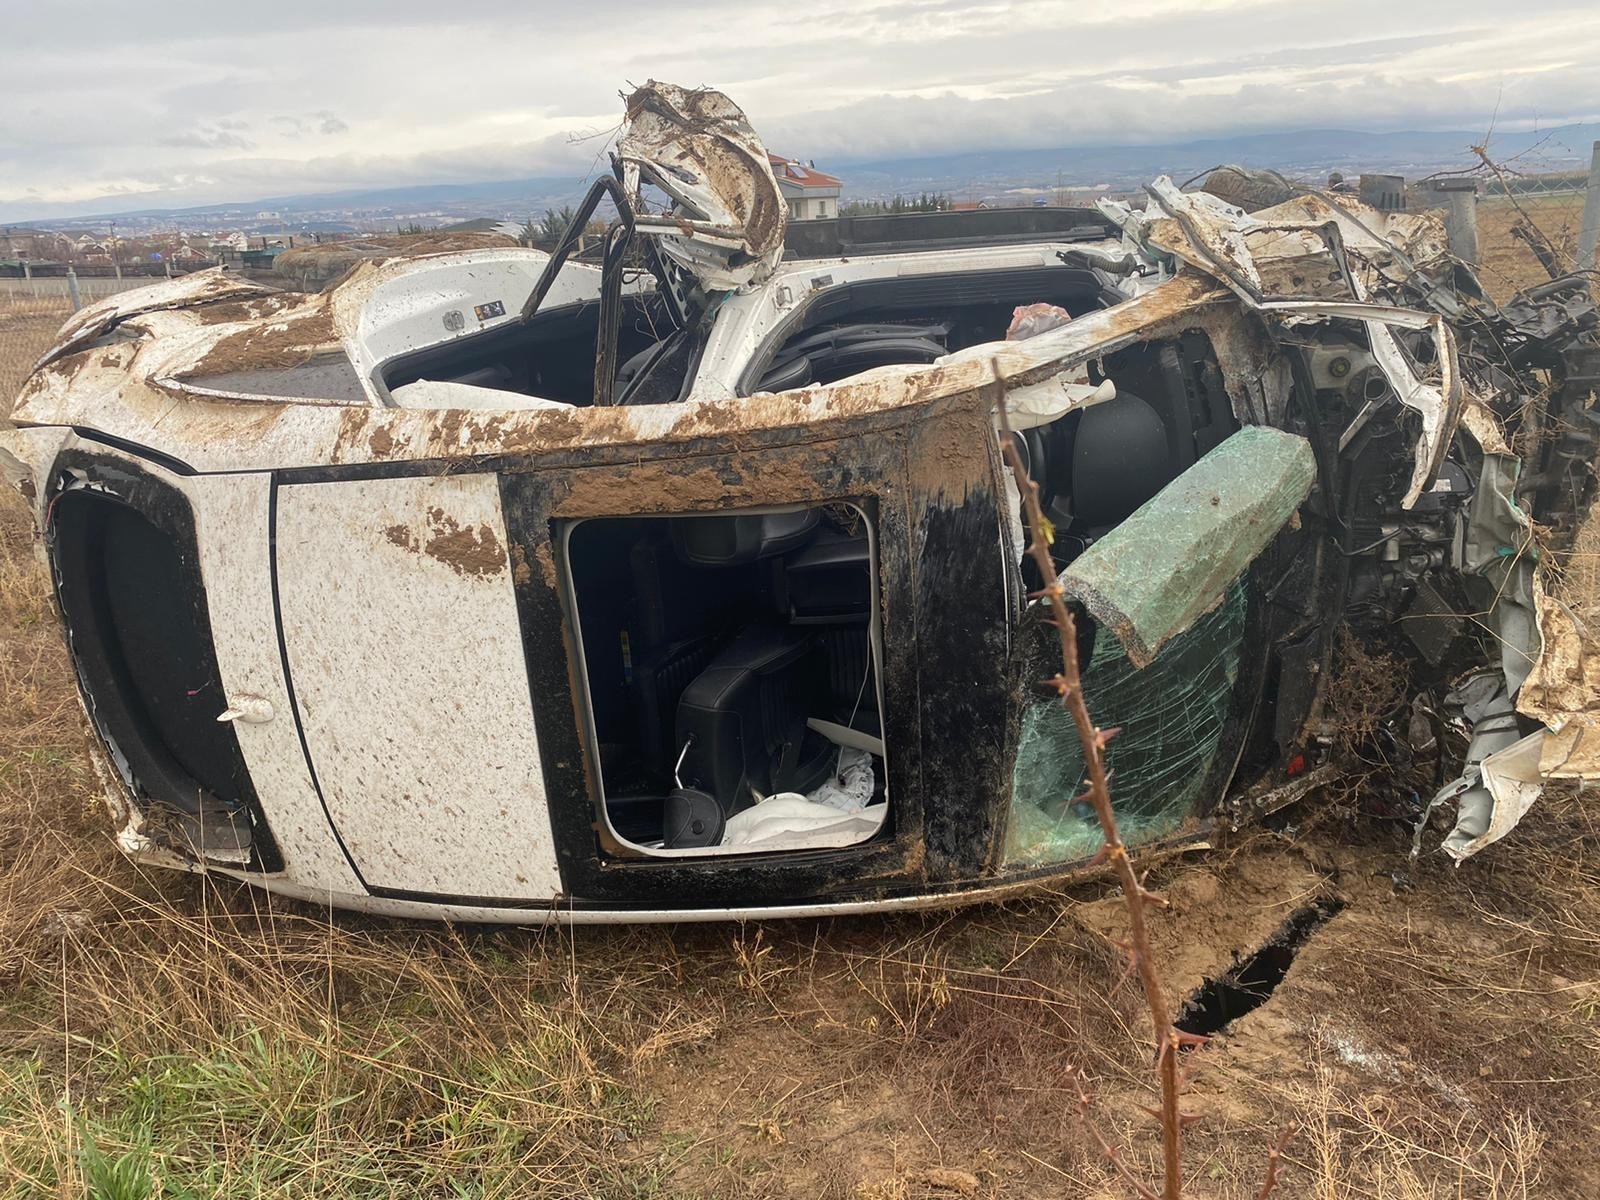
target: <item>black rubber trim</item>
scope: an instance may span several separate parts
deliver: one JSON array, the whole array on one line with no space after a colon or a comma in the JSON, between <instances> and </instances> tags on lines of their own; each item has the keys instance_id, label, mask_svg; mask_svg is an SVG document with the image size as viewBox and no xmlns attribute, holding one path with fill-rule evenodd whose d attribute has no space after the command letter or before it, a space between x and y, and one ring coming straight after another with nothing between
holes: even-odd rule
<instances>
[{"instance_id":1,"label":"black rubber trim","mask_svg":"<svg viewBox=\"0 0 1600 1200\"><path fill-rule=\"evenodd\" d=\"M160 451L108 434L80 426L72 426L73 433L82 440L103 445L146 460L174 474L186 477L200 474L195 468L179 459Z\"/></svg>"}]
</instances>

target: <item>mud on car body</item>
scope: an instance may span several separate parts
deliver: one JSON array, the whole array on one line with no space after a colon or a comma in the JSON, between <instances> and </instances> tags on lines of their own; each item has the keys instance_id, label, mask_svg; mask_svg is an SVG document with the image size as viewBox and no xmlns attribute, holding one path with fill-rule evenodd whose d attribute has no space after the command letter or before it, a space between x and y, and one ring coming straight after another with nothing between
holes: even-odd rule
<instances>
[{"instance_id":1,"label":"mud on car body","mask_svg":"<svg viewBox=\"0 0 1600 1200\"><path fill-rule=\"evenodd\" d=\"M30 378L0 443L0 463L34 508L123 849L143 860L231 875L284 894L374 911L480 920L647 920L887 909L1000 893L1080 869L1096 849L1073 731L1037 681L1053 673L1015 488L1001 462L995 411L1001 400L1055 528L1056 567L1081 614L1087 691L1098 722L1124 728L1111 753L1117 805L1131 842L1181 841L1287 804L1341 769L1330 684L1355 646L1395 655L1405 695L1374 727L1460 816L1445 848L1464 856L1504 833L1552 775L1594 773L1593 705L1575 605L1547 566L1582 533L1592 489L1595 315L1583 278L1558 280L1501 308L1485 299L1430 215L1378 214L1342 197L1308 194L1253 215L1158 180L1145 207L844 220L789 231L761 142L726 96L650 83L631 95L616 158L556 252L504 249L369 261L317 295L274 291L215 270L115 298L76 316ZM614 212L596 264L575 258L577 231L605 203Z\"/></svg>"}]
</instances>

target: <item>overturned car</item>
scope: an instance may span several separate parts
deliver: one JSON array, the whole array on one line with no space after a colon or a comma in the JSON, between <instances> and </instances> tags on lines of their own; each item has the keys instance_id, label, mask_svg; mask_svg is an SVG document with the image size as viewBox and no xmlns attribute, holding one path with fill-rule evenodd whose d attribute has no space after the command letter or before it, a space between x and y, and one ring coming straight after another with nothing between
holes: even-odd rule
<instances>
[{"instance_id":1,"label":"overturned car","mask_svg":"<svg viewBox=\"0 0 1600 1200\"><path fill-rule=\"evenodd\" d=\"M475 920L631 921L861 911L992 895L1081 869L1099 847L1074 729L1041 681L1056 671L1014 483L1001 462L1000 404L1053 524L1055 563L1079 613L1086 691L1097 722L1124 730L1109 752L1115 803L1129 843L1179 843L1292 803L1343 770L1329 687L1353 647L1378 646L1403 668L1403 701L1373 724L1460 814L1445 848L1462 858L1506 832L1550 777L1600 771L1582 605L1548 567L1586 530L1595 456L1596 313L1583 277L1556 280L1502 307L1487 301L1430 214L1377 214L1344 197L1308 194L1253 214L1158 180L1145 207L844 220L789 230L763 146L726 96L651 83L631 94L616 157L555 253L506 248L364 262L320 294L277 292L215 270L117 297L76 316L30 377L0 443L0 462L35 512L122 848L137 859L232 876L283 894L369 911ZM612 215L595 263L574 256L579 230L604 204Z\"/></svg>"}]
</instances>

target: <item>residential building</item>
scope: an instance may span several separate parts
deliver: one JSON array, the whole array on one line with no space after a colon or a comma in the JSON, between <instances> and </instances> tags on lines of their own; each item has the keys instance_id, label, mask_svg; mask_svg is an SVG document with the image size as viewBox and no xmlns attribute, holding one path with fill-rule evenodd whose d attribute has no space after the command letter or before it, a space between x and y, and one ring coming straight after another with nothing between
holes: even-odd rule
<instances>
[{"instance_id":1,"label":"residential building","mask_svg":"<svg viewBox=\"0 0 1600 1200\"><path fill-rule=\"evenodd\" d=\"M838 217L841 179L816 170L812 165L769 153L769 163L788 208L790 220L805 220Z\"/></svg>"},{"instance_id":2,"label":"residential building","mask_svg":"<svg viewBox=\"0 0 1600 1200\"><path fill-rule=\"evenodd\" d=\"M50 231L24 227L0 227L0 258L37 260L63 257L71 248L70 240Z\"/></svg>"}]
</instances>

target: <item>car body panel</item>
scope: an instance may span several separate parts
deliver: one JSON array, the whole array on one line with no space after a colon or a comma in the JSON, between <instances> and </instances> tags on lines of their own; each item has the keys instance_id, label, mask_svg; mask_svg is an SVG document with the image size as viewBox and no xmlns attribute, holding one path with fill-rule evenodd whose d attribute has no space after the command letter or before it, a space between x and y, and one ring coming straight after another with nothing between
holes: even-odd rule
<instances>
[{"instance_id":1,"label":"car body panel","mask_svg":"<svg viewBox=\"0 0 1600 1200\"><path fill-rule=\"evenodd\" d=\"M724 97L651 84L630 99L625 161L590 193L619 203L599 269L569 260L577 230L553 252L501 249L363 263L319 295L281 294L213 272L116 299L78 316L26 384L0 443L0 467L31 504L51 563L120 843L133 856L366 911L475 920L641 921L888 910L1003 894L1087 869L1090 847L1074 809L1073 735L1038 684L1060 665L1023 561L1020 496L1001 459L996 409L1014 403L1041 479L1054 456L1059 569L1155 512L1187 514L1210 494L1251 520L1215 570L1189 572L1204 548L1145 556L1163 614L1148 642L1090 603L1082 648L1105 703L1149 720L1111 752L1128 755L1113 794L1145 844L1198 844L1218 818L1234 824L1272 810L1336 775L1328 690L1348 628L1410 654L1419 715L1473 734L1463 773L1433 800L1460 803L1451 853L1476 853L1522 816L1565 746L1600 722L1600 693L1551 672L1583 655L1585 635L1532 539L1535 518L1570 536L1594 470L1585 367L1597 320L1565 279L1498 309L1444 253L1437 216L1382 217L1341 198L1309 196L1253 215L1158 179L1145 209L1102 205L1121 238L954 246L787 262L759 212L766 182L747 124ZM695 522L734 523L800 512L848 567L844 616L793 602L804 546L696 558L671 541L692 636L651 647L717 661L754 628L806 661L862 666L856 707L819 722L874 747L875 831L858 843L738 854L624 837L609 808L653 710L634 673L633 638L648 623L648 553ZM824 329L852 287L900 296L911 315L997 276L1022 289L1063 269L1081 273L1087 304L1029 335L983 322L924 356L772 393L756 386L790 337ZM214 704L200 741L242 757L239 786L154 795L98 709L116 688L152 705ZM91 604L134 609L143 588L195 599L218 679L145 678L92 639ZM591 331L553 351L590 395L567 402L523 386L433 368L529 336L545 316ZM68 507L145 523L167 542L168 576L62 534L53 513ZM650 355L690 347L661 402L631 403L613 375L623 311ZM693 734L639 769L654 782L629 800L681 801ZM619 530L599 593L579 591L575 528ZM1508 439L1541 370L1561 439ZM248 858L212 852L164 824L174 806L198 829L246 830ZM1548 727L1532 744L1482 740L1520 705ZM788 768L817 728L810 709L770 757ZM780 687L739 720L788 721L793 698ZM1252 477L1250 446L1283 445L1283 469ZM644 206L639 187L653 178L678 207L665 217ZM620 279L635 235L655 284ZM1154 529L1216 529L1218 513ZM1446 638L1416 632L1425 616L1446 623ZM709 593L733 615L694 608ZM1515 341L1521 366L1492 357Z\"/></svg>"}]
</instances>

